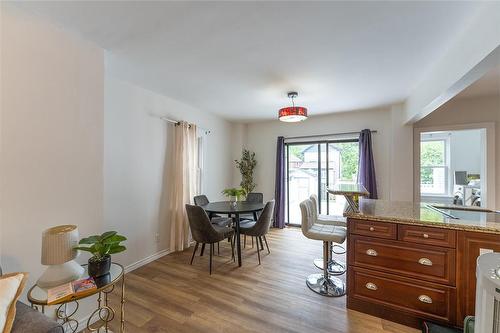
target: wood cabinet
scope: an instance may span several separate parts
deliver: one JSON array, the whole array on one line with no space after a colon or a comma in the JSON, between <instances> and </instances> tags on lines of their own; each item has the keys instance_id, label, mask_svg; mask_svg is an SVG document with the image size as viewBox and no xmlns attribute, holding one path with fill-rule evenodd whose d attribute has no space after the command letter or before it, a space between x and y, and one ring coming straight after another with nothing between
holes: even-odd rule
<instances>
[{"instance_id":1,"label":"wood cabinet","mask_svg":"<svg viewBox=\"0 0 500 333\"><path fill-rule=\"evenodd\" d=\"M443 228L356 219L348 218L348 249L347 254L348 272L347 307L356 310L419 328L422 319L459 327L463 326L464 316L474 314L475 286L475 264L481 249L500 251L500 235L496 234L447 229Z\"/></svg>"}]
</instances>

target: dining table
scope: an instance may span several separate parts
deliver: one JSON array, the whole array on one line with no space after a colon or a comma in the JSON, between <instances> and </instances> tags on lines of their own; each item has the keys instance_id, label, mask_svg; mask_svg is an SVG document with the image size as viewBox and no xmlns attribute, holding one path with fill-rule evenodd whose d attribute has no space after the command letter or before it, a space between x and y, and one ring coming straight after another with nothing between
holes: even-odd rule
<instances>
[{"instance_id":1,"label":"dining table","mask_svg":"<svg viewBox=\"0 0 500 333\"><path fill-rule=\"evenodd\" d=\"M240 237L240 214L253 214L255 220L257 220L257 212L264 210L265 204L263 203L259 203L243 201L221 201L219 202L211 202L205 205L200 206L208 213L209 217L215 214L228 214L228 216L234 216L236 239L236 243L238 262L238 266L242 266L241 250Z\"/></svg>"}]
</instances>

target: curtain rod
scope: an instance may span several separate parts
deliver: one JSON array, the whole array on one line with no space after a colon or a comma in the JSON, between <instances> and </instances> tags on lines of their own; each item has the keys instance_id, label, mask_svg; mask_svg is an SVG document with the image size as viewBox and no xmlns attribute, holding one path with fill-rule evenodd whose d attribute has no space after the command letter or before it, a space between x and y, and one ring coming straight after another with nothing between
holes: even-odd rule
<instances>
[{"instance_id":1,"label":"curtain rod","mask_svg":"<svg viewBox=\"0 0 500 333\"><path fill-rule=\"evenodd\" d=\"M170 119L166 117L161 116L160 119L161 119L167 122L171 123L175 125L177 125L181 123L181 121L177 121L177 120ZM210 134L211 132L210 130L199 127L197 128L199 128L205 132L205 134Z\"/></svg>"},{"instance_id":2,"label":"curtain rod","mask_svg":"<svg viewBox=\"0 0 500 333\"><path fill-rule=\"evenodd\" d=\"M164 117L160 117L160 119L164 120L170 123L176 124L176 125L180 123L180 121L174 120Z\"/></svg>"},{"instance_id":3,"label":"curtain rod","mask_svg":"<svg viewBox=\"0 0 500 333\"><path fill-rule=\"evenodd\" d=\"M318 137L333 136L337 136L355 134L360 134L360 131L356 131L352 132L334 133L327 134L309 135L303 136L285 137L283 138L286 139L296 139L313 138ZM371 133L377 133L377 130L371 130Z\"/></svg>"}]
</instances>

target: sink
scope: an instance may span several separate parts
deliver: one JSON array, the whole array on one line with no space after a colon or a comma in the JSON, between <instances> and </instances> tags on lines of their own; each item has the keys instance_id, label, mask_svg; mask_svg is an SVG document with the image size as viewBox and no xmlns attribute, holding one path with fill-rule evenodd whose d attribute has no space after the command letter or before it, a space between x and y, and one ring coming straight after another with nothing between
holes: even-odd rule
<instances>
[{"instance_id":1,"label":"sink","mask_svg":"<svg viewBox=\"0 0 500 333\"><path fill-rule=\"evenodd\" d=\"M470 207L454 206L450 206L434 204L427 204L427 208L437 211L443 215L453 219L473 220L477 220L478 216L482 213L488 213L499 214L499 212L479 207Z\"/></svg>"}]
</instances>

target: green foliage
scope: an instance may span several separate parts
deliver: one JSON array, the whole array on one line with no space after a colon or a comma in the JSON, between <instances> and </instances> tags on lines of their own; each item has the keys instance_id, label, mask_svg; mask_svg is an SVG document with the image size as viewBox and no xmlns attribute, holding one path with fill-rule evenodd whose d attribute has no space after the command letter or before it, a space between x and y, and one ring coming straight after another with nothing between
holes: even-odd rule
<instances>
[{"instance_id":1,"label":"green foliage","mask_svg":"<svg viewBox=\"0 0 500 333\"><path fill-rule=\"evenodd\" d=\"M108 255L122 252L126 250L126 247L120 244L120 243L128 239L122 235L118 235L116 231L109 231L99 235L93 235L86 238L81 239L79 242L80 245L90 245L88 246L78 246L73 249L78 250L89 252L93 255L92 259L97 261Z\"/></svg>"},{"instance_id":2,"label":"green foliage","mask_svg":"<svg viewBox=\"0 0 500 333\"><path fill-rule=\"evenodd\" d=\"M257 163L255 159L255 153L248 150L244 149L242 153L242 156L240 160L235 160L236 166L239 169L242 176L242 180L240 184L241 188L245 191L245 195L251 192L255 189L256 185L253 181L253 175L255 167Z\"/></svg>"},{"instance_id":3,"label":"green foliage","mask_svg":"<svg viewBox=\"0 0 500 333\"><path fill-rule=\"evenodd\" d=\"M421 141L421 166L439 166L444 165L445 161L444 145L444 141Z\"/></svg>"},{"instance_id":4,"label":"green foliage","mask_svg":"<svg viewBox=\"0 0 500 333\"><path fill-rule=\"evenodd\" d=\"M445 164L445 158L444 141L440 140L434 141L421 141L421 184L433 184L433 170L428 166L440 166Z\"/></svg>"},{"instance_id":5,"label":"green foliage","mask_svg":"<svg viewBox=\"0 0 500 333\"><path fill-rule=\"evenodd\" d=\"M301 160L303 160L304 156L303 151L303 147L301 146L293 145L289 145L288 148L288 150L290 154L295 156Z\"/></svg>"},{"instance_id":6,"label":"green foliage","mask_svg":"<svg viewBox=\"0 0 500 333\"><path fill-rule=\"evenodd\" d=\"M357 175L358 169L359 151L359 147L358 143L340 143L336 146L341 149L341 168L339 178L343 180L351 181Z\"/></svg>"},{"instance_id":7,"label":"green foliage","mask_svg":"<svg viewBox=\"0 0 500 333\"><path fill-rule=\"evenodd\" d=\"M235 197L239 200L242 195L243 197L246 193L244 189L238 188L227 188L222 191L222 195L223 194L228 197Z\"/></svg>"}]
</instances>

